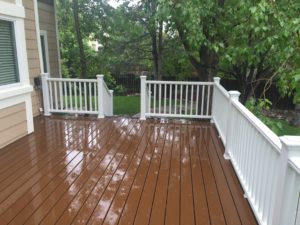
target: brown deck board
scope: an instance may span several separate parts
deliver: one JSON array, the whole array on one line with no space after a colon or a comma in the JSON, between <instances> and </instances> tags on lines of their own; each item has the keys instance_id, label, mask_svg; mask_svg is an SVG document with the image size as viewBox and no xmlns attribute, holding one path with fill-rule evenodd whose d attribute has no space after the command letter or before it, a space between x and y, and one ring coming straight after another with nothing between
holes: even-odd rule
<instances>
[{"instance_id":1,"label":"brown deck board","mask_svg":"<svg viewBox=\"0 0 300 225\"><path fill-rule=\"evenodd\" d=\"M257 224L254 217L230 162L223 159L224 149L212 124L205 122L150 119L146 121L128 118L112 118L102 119L88 118L40 117L35 119L35 132L15 142L0 150L0 224L77 224L164 225L212 224L243 225Z\"/></svg>"},{"instance_id":2,"label":"brown deck board","mask_svg":"<svg viewBox=\"0 0 300 225\"><path fill-rule=\"evenodd\" d=\"M210 220L209 216L208 205L206 197L206 193L204 184L202 171L201 164L198 152L199 151L199 147L201 148L204 146L201 146L197 137L201 136L202 131L201 126L190 126L189 129L189 141L190 145L191 165L191 169L193 185L194 197L195 224L202 225L206 225L210 224Z\"/></svg>"},{"instance_id":3,"label":"brown deck board","mask_svg":"<svg viewBox=\"0 0 300 225\"><path fill-rule=\"evenodd\" d=\"M170 173L168 189L168 195L166 204L166 207L165 224L169 224L178 225L180 224L180 166L181 162L180 155L180 125L175 125L173 136L173 141L172 152L170 169Z\"/></svg>"}]
</instances>

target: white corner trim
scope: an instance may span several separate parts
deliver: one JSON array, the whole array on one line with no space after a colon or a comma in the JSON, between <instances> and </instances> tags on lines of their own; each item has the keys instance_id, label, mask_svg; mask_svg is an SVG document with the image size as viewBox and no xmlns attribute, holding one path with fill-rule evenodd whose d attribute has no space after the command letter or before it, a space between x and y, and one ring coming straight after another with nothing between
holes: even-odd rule
<instances>
[{"instance_id":1,"label":"white corner trim","mask_svg":"<svg viewBox=\"0 0 300 225\"><path fill-rule=\"evenodd\" d=\"M23 6L22 7L22 2L18 1L17 0L17 4L8 3L6 2L0 1L0 14L8 16L16 17L21 18L25 18L25 10Z\"/></svg>"},{"instance_id":2,"label":"white corner trim","mask_svg":"<svg viewBox=\"0 0 300 225\"><path fill-rule=\"evenodd\" d=\"M34 6L35 23L36 31L37 40L38 48L39 60L40 66L40 70L41 72L44 71L43 64L42 59L43 61L42 54L41 44L40 37L40 31L39 20L38 5L37 0L33 0Z\"/></svg>"},{"instance_id":3,"label":"white corner trim","mask_svg":"<svg viewBox=\"0 0 300 225\"><path fill-rule=\"evenodd\" d=\"M27 125L27 131L29 135L31 133L34 132L33 114L32 109L32 102L31 95L32 94L28 93L24 96L25 98L26 111Z\"/></svg>"}]
</instances>

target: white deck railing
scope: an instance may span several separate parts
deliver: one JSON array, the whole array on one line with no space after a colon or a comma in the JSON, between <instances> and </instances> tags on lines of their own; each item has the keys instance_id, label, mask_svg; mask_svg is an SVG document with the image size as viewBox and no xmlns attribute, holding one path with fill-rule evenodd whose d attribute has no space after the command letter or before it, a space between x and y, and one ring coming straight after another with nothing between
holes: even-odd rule
<instances>
[{"instance_id":1,"label":"white deck railing","mask_svg":"<svg viewBox=\"0 0 300 225\"><path fill-rule=\"evenodd\" d=\"M213 82L196 82L162 81L150 81L146 80L146 76L141 76L141 119L145 119L147 117L167 117L190 118L200 118L207 119L211 118L211 109L213 85Z\"/></svg>"},{"instance_id":2,"label":"white deck railing","mask_svg":"<svg viewBox=\"0 0 300 225\"><path fill-rule=\"evenodd\" d=\"M227 92L220 84L220 79L215 77L213 97L212 119L215 124L225 148L224 158L230 159L245 193L259 224L278 225L289 225L300 224L299 212L300 168L300 136L290 136L278 137L245 107L238 101L239 93L235 91Z\"/></svg>"},{"instance_id":3,"label":"white deck railing","mask_svg":"<svg viewBox=\"0 0 300 225\"><path fill-rule=\"evenodd\" d=\"M51 113L63 113L86 114L96 114L99 118L103 118L105 116L113 116L113 91L108 89L104 81L104 75L97 75L97 79L80 79L58 78L49 78L49 74L42 74L43 101L44 103L44 114L47 116L51 115Z\"/></svg>"},{"instance_id":4,"label":"white deck railing","mask_svg":"<svg viewBox=\"0 0 300 225\"><path fill-rule=\"evenodd\" d=\"M227 92L220 84L220 78L214 78L214 82L183 82L161 81L147 81L145 76L141 76L141 120L151 116L158 117L201 118L210 118L215 125L219 133L221 139L225 147L225 158L231 160L233 166L259 224L264 225L300 225L300 168L300 136L287 136L279 137L275 134L245 107L238 101L240 93L236 91L231 91Z\"/></svg>"}]
</instances>

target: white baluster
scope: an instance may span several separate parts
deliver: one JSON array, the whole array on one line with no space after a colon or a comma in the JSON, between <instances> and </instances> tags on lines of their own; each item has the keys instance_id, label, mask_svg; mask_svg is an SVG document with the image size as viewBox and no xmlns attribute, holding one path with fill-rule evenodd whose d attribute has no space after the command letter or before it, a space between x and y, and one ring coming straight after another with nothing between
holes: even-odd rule
<instances>
[{"instance_id":1,"label":"white baluster","mask_svg":"<svg viewBox=\"0 0 300 225\"><path fill-rule=\"evenodd\" d=\"M161 114L161 93L162 95L161 91L162 92L161 88L161 84L159 84L159 108L158 113Z\"/></svg>"},{"instance_id":2,"label":"white baluster","mask_svg":"<svg viewBox=\"0 0 300 225\"><path fill-rule=\"evenodd\" d=\"M202 97L201 102L201 115L204 115L204 110L203 112L204 108L204 97L205 89L205 85L202 85L202 94L201 99Z\"/></svg>"},{"instance_id":3,"label":"white baluster","mask_svg":"<svg viewBox=\"0 0 300 225\"><path fill-rule=\"evenodd\" d=\"M62 81L59 81L59 90L60 104L60 110L63 110L64 106L63 98L62 85Z\"/></svg>"},{"instance_id":4,"label":"white baluster","mask_svg":"<svg viewBox=\"0 0 300 225\"><path fill-rule=\"evenodd\" d=\"M82 111L82 82L78 82L79 86L79 99L80 111Z\"/></svg>"},{"instance_id":5,"label":"white baluster","mask_svg":"<svg viewBox=\"0 0 300 225\"><path fill-rule=\"evenodd\" d=\"M69 98L71 111L73 111L73 99L72 90L71 83L70 81L68 87L69 85Z\"/></svg>"},{"instance_id":6,"label":"white baluster","mask_svg":"<svg viewBox=\"0 0 300 225\"><path fill-rule=\"evenodd\" d=\"M74 88L75 102L75 110L78 111L78 107L77 96L77 86L75 81L73 84L74 85L73 90Z\"/></svg>"},{"instance_id":7,"label":"white baluster","mask_svg":"<svg viewBox=\"0 0 300 225\"><path fill-rule=\"evenodd\" d=\"M191 97L190 110L190 115L194 114L193 113L193 105L194 91L194 85L190 85L192 86L191 93Z\"/></svg>"},{"instance_id":8,"label":"white baluster","mask_svg":"<svg viewBox=\"0 0 300 225\"><path fill-rule=\"evenodd\" d=\"M167 97L166 99L167 88L167 84L164 84L164 114L166 114L166 103Z\"/></svg>"},{"instance_id":9,"label":"white baluster","mask_svg":"<svg viewBox=\"0 0 300 225\"><path fill-rule=\"evenodd\" d=\"M182 115L182 97L183 87L181 83L180 90L180 115Z\"/></svg>"},{"instance_id":10,"label":"white baluster","mask_svg":"<svg viewBox=\"0 0 300 225\"><path fill-rule=\"evenodd\" d=\"M188 99L188 87L190 86L186 85L185 86L186 90L184 91L186 91L185 98L185 115L189 114L188 113L187 111Z\"/></svg>"},{"instance_id":11,"label":"white baluster","mask_svg":"<svg viewBox=\"0 0 300 225\"><path fill-rule=\"evenodd\" d=\"M64 88L64 92L63 90L65 101L65 105L64 103L65 107L65 110L68 110L69 108L68 102L68 98L67 87L66 82L63 82Z\"/></svg>"},{"instance_id":12,"label":"white baluster","mask_svg":"<svg viewBox=\"0 0 300 225\"><path fill-rule=\"evenodd\" d=\"M196 115L198 115L199 101L199 86L201 85L197 85L197 89L196 102Z\"/></svg>"},{"instance_id":13,"label":"white baluster","mask_svg":"<svg viewBox=\"0 0 300 225\"><path fill-rule=\"evenodd\" d=\"M175 86L175 99L174 110L174 114L177 114L177 93L178 95L177 90L177 83Z\"/></svg>"}]
</instances>

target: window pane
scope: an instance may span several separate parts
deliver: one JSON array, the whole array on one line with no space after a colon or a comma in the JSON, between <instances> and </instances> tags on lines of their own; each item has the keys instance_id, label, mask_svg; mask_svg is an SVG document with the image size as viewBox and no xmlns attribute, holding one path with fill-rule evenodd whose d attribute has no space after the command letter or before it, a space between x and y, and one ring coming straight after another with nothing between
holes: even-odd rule
<instances>
[{"instance_id":1,"label":"window pane","mask_svg":"<svg viewBox=\"0 0 300 225\"><path fill-rule=\"evenodd\" d=\"M13 83L19 82L18 65L17 60L16 47L15 40L13 23L12 22L0 20L0 85L12 84Z\"/></svg>"},{"instance_id":2,"label":"window pane","mask_svg":"<svg viewBox=\"0 0 300 225\"><path fill-rule=\"evenodd\" d=\"M47 62L47 58L45 57L47 57L46 52L45 37L42 35L40 36L41 42L42 56L43 60L43 64L44 70L43 72L46 73L48 72Z\"/></svg>"}]
</instances>

